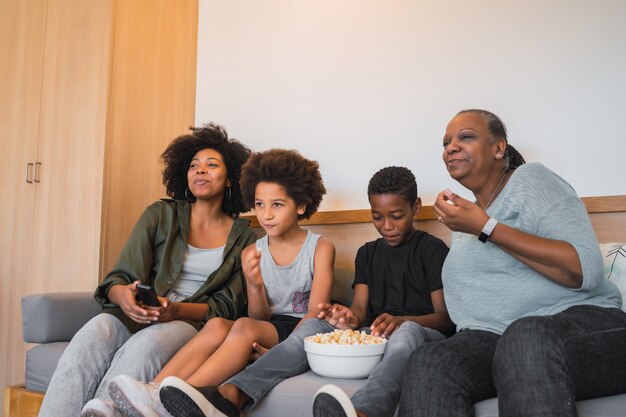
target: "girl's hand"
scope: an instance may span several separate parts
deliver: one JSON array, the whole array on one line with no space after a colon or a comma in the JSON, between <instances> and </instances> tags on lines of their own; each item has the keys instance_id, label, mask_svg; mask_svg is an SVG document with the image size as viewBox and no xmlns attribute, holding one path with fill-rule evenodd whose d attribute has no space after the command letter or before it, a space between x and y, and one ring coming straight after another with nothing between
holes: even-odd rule
<instances>
[{"instance_id":1,"label":"girl's hand","mask_svg":"<svg viewBox=\"0 0 626 417\"><path fill-rule=\"evenodd\" d=\"M118 304L124 313L135 322L146 324L157 321L159 315L159 311L151 310L136 301L136 287L140 282L136 281L131 284L125 285L115 285L110 288L108 295L109 299L114 303Z\"/></svg>"},{"instance_id":2,"label":"girl's hand","mask_svg":"<svg viewBox=\"0 0 626 417\"><path fill-rule=\"evenodd\" d=\"M320 310L317 316L317 318L326 320L329 324L341 330L350 329L355 329L358 325L358 320L351 309L341 304L335 304L323 303L317 305Z\"/></svg>"},{"instance_id":3,"label":"girl's hand","mask_svg":"<svg viewBox=\"0 0 626 417\"><path fill-rule=\"evenodd\" d=\"M158 297L162 307L143 307L149 310L158 312L158 322L167 322L175 320L179 318L178 310L179 303L171 302L165 297Z\"/></svg>"},{"instance_id":4,"label":"girl's hand","mask_svg":"<svg viewBox=\"0 0 626 417\"><path fill-rule=\"evenodd\" d=\"M250 361L255 361L265 354L269 349L263 346L256 342L253 342L252 346L253 350L253 351L250 357Z\"/></svg>"},{"instance_id":5,"label":"girl's hand","mask_svg":"<svg viewBox=\"0 0 626 417\"><path fill-rule=\"evenodd\" d=\"M433 207L434 210L439 217L437 220L444 224L453 231L471 234L478 236L489 219L489 217L484 210L475 204L455 194L449 190L444 190L438 194L437 198Z\"/></svg>"},{"instance_id":6,"label":"girl's hand","mask_svg":"<svg viewBox=\"0 0 626 417\"><path fill-rule=\"evenodd\" d=\"M254 247L249 250L246 250L242 255L242 267L247 283L251 286L257 288L261 288L264 284L263 279L261 273L260 262L261 256L261 252L256 250L256 247Z\"/></svg>"},{"instance_id":7,"label":"girl's hand","mask_svg":"<svg viewBox=\"0 0 626 417\"><path fill-rule=\"evenodd\" d=\"M377 336L383 337L387 338L391 336L394 331L397 330L404 321L407 321L404 318L400 317L393 316L387 313L383 313L375 319L370 327L372 335Z\"/></svg>"}]
</instances>

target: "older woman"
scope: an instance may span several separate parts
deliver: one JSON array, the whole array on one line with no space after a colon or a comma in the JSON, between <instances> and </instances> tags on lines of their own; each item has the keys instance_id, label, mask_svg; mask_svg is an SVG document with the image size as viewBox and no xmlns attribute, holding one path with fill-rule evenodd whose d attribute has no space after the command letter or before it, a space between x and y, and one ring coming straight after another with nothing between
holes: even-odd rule
<instances>
[{"instance_id":1,"label":"older woman","mask_svg":"<svg viewBox=\"0 0 626 417\"><path fill-rule=\"evenodd\" d=\"M124 373L139 379L151 379L180 347L193 337L205 321L213 317L236 318L246 312L246 302L240 256L242 250L257 238L246 221L237 219L244 206L239 186L240 170L250 154L250 150L235 140L229 140L224 129L216 125L209 125L175 139L161 156L164 162L163 181L171 200L161 200L148 207L137 222L121 254L119 261L96 290L95 297L105 310L89 322L77 333L63 354L46 393L39 416L77 416L86 402L92 398L108 398L107 385L111 377ZM136 300L136 285L141 282L155 288L161 306L149 307ZM94 410L94 415L107 414L112 410Z\"/></svg>"},{"instance_id":2,"label":"older woman","mask_svg":"<svg viewBox=\"0 0 626 417\"><path fill-rule=\"evenodd\" d=\"M472 416L474 402L498 396L500 416L576 416L575 401L626 392L626 368L621 366L626 348L626 315L620 308L622 300L616 287L603 277L603 267L598 245L584 206L569 184L539 163L528 164L507 142L506 129L496 115L483 110L464 110L449 122L443 141L443 159L451 176L474 194L476 202L468 201L447 190L439 194L434 207L440 221L453 231L451 249L443 267L442 276L449 313L459 332L445 341L423 345L414 352L405 376L399 414L403 416Z\"/></svg>"}]
</instances>

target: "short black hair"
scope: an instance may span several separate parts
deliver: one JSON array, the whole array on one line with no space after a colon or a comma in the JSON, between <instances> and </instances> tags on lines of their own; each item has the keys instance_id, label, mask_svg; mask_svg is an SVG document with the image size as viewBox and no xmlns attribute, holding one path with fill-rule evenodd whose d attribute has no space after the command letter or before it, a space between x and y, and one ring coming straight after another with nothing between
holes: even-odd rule
<instances>
[{"instance_id":1,"label":"short black hair","mask_svg":"<svg viewBox=\"0 0 626 417\"><path fill-rule=\"evenodd\" d=\"M229 139L226 131L221 125L210 123L201 127L191 127L191 133L177 137L168 146L161 156L161 160L164 164L163 177L163 183L166 188L167 195L175 199L183 200L189 198L185 193L188 187L187 174L192 159L197 152L209 148L219 152L223 157L227 172L227 177L231 184L230 198L225 194L222 205L222 210L231 217L236 217L246 210L240 190L240 180L242 167L251 154L251 150L235 139Z\"/></svg>"},{"instance_id":2,"label":"short black hair","mask_svg":"<svg viewBox=\"0 0 626 417\"><path fill-rule=\"evenodd\" d=\"M369 181L368 190L368 198L374 195L393 194L403 196L412 206L417 200L418 196L416 179L412 172L407 167L390 166L381 169L375 173Z\"/></svg>"},{"instance_id":3,"label":"short black hair","mask_svg":"<svg viewBox=\"0 0 626 417\"><path fill-rule=\"evenodd\" d=\"M321 175L318 162L309 160L305 158L295 150L271 149L267 151L255 153L249 158L242 171L241 184L243 198L247 207L254 207L256 186L261 182L275 183L283 187L289 197L293 199L298 206L306 205L305 213L298 218L308 218L316 212L326 191Z\"/></svg>"}]
</instances>

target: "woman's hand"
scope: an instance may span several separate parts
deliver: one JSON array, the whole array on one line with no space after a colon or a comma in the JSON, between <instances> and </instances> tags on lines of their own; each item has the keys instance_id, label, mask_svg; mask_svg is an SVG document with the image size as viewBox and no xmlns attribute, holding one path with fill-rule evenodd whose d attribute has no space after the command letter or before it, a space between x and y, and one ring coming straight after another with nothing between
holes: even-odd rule
<instances>
[{"instance_id":1,"label":"woman's hand","mask_svg":"<svg viewBox=\"0 0 626 417\"><path fill-rule=\"evenodd\" d=\"M391 315L387 313L383 313L376 318L370 327L372 335L377 336L383 337L387 338L391 336L394 331L398 329L403 322L407 320L403 318Z\"/></svg>"},{"instance_id":2,"label":"woman's hand","mask_svg":"<svg viewBox=\"0 0 626 417\"><path fill-rule=\"evenodd\" d=\"M439 217L438 220L453 231L471 234L478 236L489 219L489 217L484 210L475 204L455 194L449 190L444 190L438 194L433 208L435 212Z\"/></svg>"},{"instance_id":3,"label":"woman's hand","mask_svg":"<svg viewBox=\"0 0 626 417\"><path fill-rule=\"evenodd\" d=\"M111 302L118 304L124 313L135 322L146 324L154 322L158 320L160 306L156 308L158 310L153 310L137 303L136 298L136 287L140 282L136 281L131 284L125 285L118 284L111 287L108 293L108 297Z\"/></svg>"},{"instance_id":4,"label":"woman's hand","mask_svg":"<svg viewBox=\"0 0 626 417\"><path fill-rule=\"evenodd\" d=\"M330 325L342 330L349 329L353 329L357 328L359 324L359 320L350 308L340 304L321 303L317 305L320 310L317 316L317 318L326 320Z\"/></svg>"},{"instance_id":5,"label":"woman's hand","mask_svg":"<svg viewBox=\"0 0 626 417\"><path fill-rule=\"evenodd\" d=\"M254 247L242 254L242 266L245 278L248 284L253 287L259 289L264 285L263 279L261 273L260 262L261 256L261 252Z\"/></svg>"}]
</instances>

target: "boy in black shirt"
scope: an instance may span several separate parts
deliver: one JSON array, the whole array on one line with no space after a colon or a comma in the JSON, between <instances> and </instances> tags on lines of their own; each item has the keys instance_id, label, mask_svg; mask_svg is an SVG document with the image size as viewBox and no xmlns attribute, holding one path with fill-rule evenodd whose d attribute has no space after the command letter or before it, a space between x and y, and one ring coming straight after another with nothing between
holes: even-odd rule
<instances>
[{"instance_id":1,"label":"boy in black shirt","mask_svg":"<svg viewBox=\"0 0 626 417\"><path fill-rule=\"evenodd\" d=\"M174 416L239 416L239 410L249 403L253 406L281 381L304 372L308 367L303 341L305 337L334 330L369 326L372 334L390 338L383 358L370 375L365 386L356 392L351 399L336 385L324 385L316 394L312 411L315 417L340 416L384 416L392 413L399 400L404 368L409 356L415 348L423 343L444 338L443 333L454 328L446 311L441 280L441 269L448 249L442 240L414 228L413 219L421 207L414 176L408 169L400 167L387 167L377 172L370 181L368 191L373 223L382 237L361 247L357 253L356 262L353 301L351 307L335 304L324 305L318 318L305 321L286 340L269 351L254 363L217 389L213 387L195 388L174 377L170 377L162 382L160 392L161 401Z\"/></svg>"}]
</instances>

